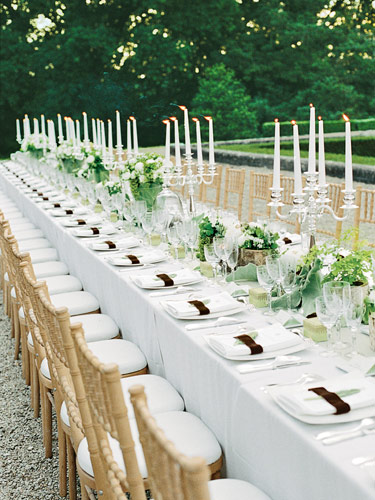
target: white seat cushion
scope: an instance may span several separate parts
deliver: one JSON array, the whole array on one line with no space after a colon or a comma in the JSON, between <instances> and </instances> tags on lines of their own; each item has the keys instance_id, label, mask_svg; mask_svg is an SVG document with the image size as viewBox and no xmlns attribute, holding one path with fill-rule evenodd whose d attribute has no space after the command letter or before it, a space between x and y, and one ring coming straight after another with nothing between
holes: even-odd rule
<instances>
[{"instance_id":1,"label":"white seat cushion","mask_svg":"<svg viewBox=\"0 0 375 500\"><path fill-rule=\"evenodd\" d=\"M21 222L20 224L12 223L11 226L12 231L14 235L24 231L29 231L35 229L35 225L30 222Z\"/></svg>"},{"instance_id":2,"label":"white seat cushion","mask_svg":"<svg viewBox=\"0 0 375 500\"><path fill-rule=\"evenodd\" d=\"M71 316L80 315L96 311L100 308L100 304L94 296L88 292L82 291L75 292L63 293L51 296L51 301L56 308L63 307L67 307Z\"/></svg>"},{"instance_id":3,"label":"white seat cushion","mask_svg":"<svg viewBox=\"0 0 375 500\"><path fill-rule=\"evenodd\" d=\"M42 238L43 234L42 230L38 229L31 229L29 230L14 230L13 233L16 238L18 242L22 242L24 240L28 240L36 238Z\"/></svg>"},{"instance_id":4,"label":"white seat cushion","mask_svg":"<svg viewBox=\"0 0 375 500\"><path fill-rule=\"evenodd\" d=\"M91 314L87 315L78 315L71 318L71 323L81 323L84 331L85 337L86 342L90 343L96 341L113 339L115 337L119 335L119 329L117 325L111 317L107 315L103 314Z\"/></svg>"},{"instance_id":5,"label":"white seat cushion","mask_svg":"<svg viewBox=\"0 0 375 500\"><path fill-rule=\"evenodd\" d=\"M33 267L35 275L38 280L48 277L52 276L67 275L69 271L65 263L59 261L53 260L37 263L33 263Z\"/></svg>"},{"instance_id":6,"label":"white seat cushion","mask_svg":"<svg viewBox=\"0 0 375 500\"><path fill-rule=\"evenodd\" d=\"M123 392L125 403L128 409L128 414L129 418L135 418L133 407L130 400L129 388L136 384L139 384L144 386L148 404L150 411L153 415L173 411L184 411L184 402L182 398L173 386L165 379L159 376L149 374L145 374L121 379L121 384Z\"/></svg>"},{"instance_id":7,"label":"white seat cushion","mask_svg":"<svg viewBox=\"0 0 375 500\"><path fill-rule=\"evenodd\" d=\"M44 358L42 362L40 367L40 371L46 378L51 379L50 374L49 368L48 365L47 358Z\"/></svg>"},{"instance_id":8,"label":"white seat cushion","mask_svg":"<svg viewBox=\"0 0 375 500\"><path fill-rule=\"evenodd\" d=\"M36 264L49 261L56 261L58 258L58 254L56 249L54 248L38 248L40 249L30 250L29 253L31 258L32 264ZM63 273L58 273L61 274L65 274Z\"/></svg>"},{"instance_id":9,"label":"white seat cushion","mask_svg":"<svg viewBox=\"0 0 375 500\"><path fill-rule=\"evenodd\" d=\"M210 500L271 500L269 496L264 493L259 489L250 483L244 481L232 479L219 479L217 480L209 481L208 485L210 494Z\"/></svg>"},{"instance_id":10,"label":"white seat cushion","mask_svg":"<svg viewBox=\"0 0 375 500\"><path fill-rule=\"evenodd\" d=\"M96 342L91 342L89 348L99 360L106 364L109 363L114 363L118 365L120 373L123 375L132 373L147 367L147 360L139 348L132 342L121 339L113 339L111 340L103 340ZM167 398L167 390L165 395ZM182 409L179 406L178 409Z\"/></svg>"},{"instance_id":11,"label":"white seat cushion","mask_svg":"<svg viewBox=\"0 0 375 500\"><path fill-rule=\"evenodd\" d=\"M60 417L62 421L66 426L70 427L70 423L65 401L64 401L61 406L60 413Z\"/></svg>"},{"instance_id":12,"label":"white seat cushion","mask_svg":"<svg viewBox=\"0 0 375 500\"><path fill-rule=\"evenodd\" d=\"M212 432L203 424L201 420L189 413L185 412L168 412L155 415L158 426L165 432L167 439L173 442L178 450L189 457L202 456L208 464L213 463L219 459L221 455L221 451L220 446ZM135 447L140 472L143 478L147 478L147 470L136 424L135 419L130 419L130 425ZM89 455L86 438L79 445L77 453L78 463L84 471L93 476L93 471ZM109 436L109 440L115 460L124 471L126 471L118 441ZM236 500L229 497L225 500ZM240 500L248 500L247 496Z\"/></svg>"},{"instance_id":13,"label":"white seat cushion","mask_svg":"<svg viewBox=\"0 0 375 500\"><path fill-rule=\"evenodd\" d=\"M37 238L33 239L27 239L19 242L19 250L22 252L26 252L37 249L42 249L49 248L51 247L51 243L45 238Z\"/></svg>"},{"instance_id":14,"label":"white seat cushion","mask_svg":"<svg viewBox=\"0 0 375 500\"><path fill-rule=\"evenodd\" d=\"M69 275L62 275L60 276L53 276L47 277L43 280L46 282L48 290L50 295L53 295L70 292L81 291L82 289L82 285L80 281L77 277Z\"/></svg>"},{"instance_id":15,"label":"white seat cushion","mask_svg":"<svg viewBox=\"0 0 375 500\"><path fill-rule=\"evenodd\" d=\"M33 343L33 339L31 334L29 331L27 338L28 343L32 346L34 345Z\"/></svg>"}]
</instances>

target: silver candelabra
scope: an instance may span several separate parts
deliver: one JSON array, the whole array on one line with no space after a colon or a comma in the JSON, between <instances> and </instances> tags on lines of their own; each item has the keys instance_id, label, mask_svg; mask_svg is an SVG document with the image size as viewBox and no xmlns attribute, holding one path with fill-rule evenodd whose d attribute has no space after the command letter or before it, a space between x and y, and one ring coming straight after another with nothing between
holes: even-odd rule
<instances>
[{"instance_id":1,"label":"silver candelabra","mask_svg":"<svg viewBox=\"0 0 375 500\"><path fill-rule=\"evenodd\" d=\"M337 216L330 205L331 201L328 197L328 184L322 185L318 185L318 173L305 173L306 185L303 190L304 192L299 194L293 193L293 206L287 214L281 214L279 210L284 204L282 201L282 194L283 188L271 188L271 201L268 205L275 208L277 217L282 220L287 220L291 215L295 214L300 224L307 222L307 231L309 235L309 248L315 245L315 240L317 221L326 211L337 221L343 221L347 219L349 215L349 210L353 210L358 208L355 204L355 190L343 190L344 196L342 208L346 211L343 217Z\"/></svg>"},{"instance_id":2,"label":"silver candelabra","mask_svg":"<svg viewBox=\"0 0 375 500\"><path fill-rule=\"evenodd\" d=\"M183 173L182 165L175 166L173 172L171 170L170 165L166 165L164 172L164 182L165 186L188 186L189 204L188 209L191 214L195 213L194 190L194 186L202 184L209 185L213 183L216 172L215 164L209 164L207 170L203 163L197 166L197 172L193 174L193 157L192 153L185 153L186 173Z\"/></svg>"}]
</instances>

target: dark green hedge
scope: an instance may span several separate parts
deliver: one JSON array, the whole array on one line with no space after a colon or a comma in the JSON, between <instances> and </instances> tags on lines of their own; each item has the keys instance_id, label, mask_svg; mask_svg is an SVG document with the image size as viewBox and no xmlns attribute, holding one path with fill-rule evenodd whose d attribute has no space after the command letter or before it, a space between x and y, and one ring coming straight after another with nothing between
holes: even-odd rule
<instances>
[{"instance_id":1,"label":"dark green hedge","mask_svg":"<svg viewBox=\"0 0 375 500\"><path fill-rule=\"evenodd\" d=\"M351 131L360 130L375 130L375 118L351 120ZM345 132L344 120L328 120L324 122L324 129L325 133L340 132ZM274 122L265 122L262 127L262 132L264 137L272 137L274 134L274 129L275 127ZM281 136L288 136L292 135L292 126L290 122L280 122L280 130ZM309 134L309 121L299 121L298 124L300 135ZM315 125L318 131L318 124Z\"/></svg>"},{"instance_id":2,"label":"dark green hedge","mask_svg":"<svg viewBox=\"0 0 375 500\"><path fill-rule=\"evenodd\" d=\"M354 155L370 157L375 157L375 137L352 137L352 152ZM340 138L336 139L330 139L325 141L325 153L345 154L345 140ZM281 149L288 150L293 150L293 141L287 141L285 142L281 142ZM308 140L300 141L300 149L307 151L308 149L308 142ZM269 143L265 144L259 143L256 147L264 148L268 148L270 147Z\"/></svg>"}]
</instances>

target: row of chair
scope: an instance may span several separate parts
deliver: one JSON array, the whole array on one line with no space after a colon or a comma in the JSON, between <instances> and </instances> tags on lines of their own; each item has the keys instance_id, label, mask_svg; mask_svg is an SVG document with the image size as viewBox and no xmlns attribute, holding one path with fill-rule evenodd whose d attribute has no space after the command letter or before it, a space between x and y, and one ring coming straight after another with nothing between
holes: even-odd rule
<instances>
[{"instance_id":1,"label":"row of chair","mask_svg":"<svg viewBox=\"0 0 375 500\"><path fill-rule=\"evenodd\" d=\"M218 164L217 171L212 184L207 185L203 183L199 186L199 191L195 194L202 203L213 204L216 208L221 206L226 210L233 210L237 212L240 221L243 217L243 205L247 170L228 167L224 168ZM268 204L271 200L271 190L273 179L273 173L259 173L254 170L250 170L247 221L255 221L257 217L264 217L269 218L271 214L271 208ZM356 204L358 208L355 212L353 224L358 230L356 238L358 239L360 223L375 223L375 190L367 189L359 185L356 189ZM328 187L328 197L331 201L331 206L336 215L343 217L344 183L330 183ZM284 205L289 210L293 203L294 177L281 176L280 185L283 190L281 194ZM318 232L325 235L339 238L341 234L343 225L342 221L336 221L334 230L330 230L325 227L318 227ZM295 232L300 233L300 225L298 220L285 220L286 223L292 225ZM187 196L187 189L185 185L171 188L183 196ZM375 247L375 242L370 242L369 245ZM224 169L225 177L223 184ZM222 198L222 188L224 193Z\"/></svg>"},{"instance_id":2,"label":"row of chair","mask_svg":"<svg viewBox=\"0 0 375 500\"><path fill-rule=\"evenodd\" d=\"M42 437L46 457L52 456L52 412L55 408L58 432L59 478L59 494L65 497L69 483L69 498L76 498L76 470L80 478L82 499L94 498L92 492L96 491L99 498L124 500L126 491L130 493L133 500L145 500L145 489L150 488L154 499L218 500L231 498L268 499L266 495L254 486L244 481L219 479L223 459L220 447L215 437L200 419L184 410L183 399L166 379L147 373L147 360L136 345L121 338L118 327L111 318L100 313L100 304L89 292L83 291L79 279L68 274L66 265L57 259L57 252L35 227L4 194L0 194L0 239L2 283L6 309L12 320L12 332L16 340L15 358L21 345L23 376L31 386L31 404L36 418L41 407ZM6 174L13 183L26 192L31 190L46 191L48 187L18 167L11 166Z\"/></svg>"}]
</instances>

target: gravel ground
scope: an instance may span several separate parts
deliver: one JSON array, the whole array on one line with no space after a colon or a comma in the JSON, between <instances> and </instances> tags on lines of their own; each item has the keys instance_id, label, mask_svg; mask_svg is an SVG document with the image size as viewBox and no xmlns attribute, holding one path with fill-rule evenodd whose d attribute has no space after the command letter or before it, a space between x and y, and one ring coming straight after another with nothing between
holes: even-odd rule
<instances>
[{"instance_id":1,"label":"gravel ground","mask_svg":"<svg viewBox=\"0 0 375 500\"><path fill-rule=\"evenodd\" d=\"M58 471L56 422L54 417L53 438L53 457L49 459L44 457L44 450L42 442L41 418L35 419L30 406L30 392L21 375L21 361L14 361L14 342L10 335L10 322L0 306L0 500L56 500L61 498L58 492Z\"/></svg>"}]
</instances>

